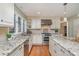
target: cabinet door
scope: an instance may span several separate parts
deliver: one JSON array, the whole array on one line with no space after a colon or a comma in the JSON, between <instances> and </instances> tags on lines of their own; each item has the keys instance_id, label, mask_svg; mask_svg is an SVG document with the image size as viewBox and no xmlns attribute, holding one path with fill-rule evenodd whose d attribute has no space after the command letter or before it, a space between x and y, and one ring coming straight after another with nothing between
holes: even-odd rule
<instances>
[{"instance_id":1,"label":"cabinet door","mask_svg":"<svg viewBox=\"0 0 79 59\"><path fill-rule=\"evenodd\" d=\"M51 55L53 55L53 53L54 53L55 56L74 56L74 55L65 49L61 46L58 43L51 39L49 40L49 51L51 53ZM53 52L54 51L54 52Z\"/></svg>"},{"instance_id":2,"label":"cabinet door","mask_svg":"<svg viewBox=\"0 0 79 59\"><path fill-rule=\"evenodd\" d=\"M62 47L59 46L55 41L51 39L50 41L49 39L49 49L51 54L53 55L54 54L56 56L60 56L64 55L64 52L62 51Z\"/></svg>"},{"instance_id":3,"label":"cabinet door","mask_svg":"<svg viewBox=\"0 0 79 59\"><path fill-rule=\"evenodd\" d=\"M33 44L42 44L42 35L40 34L34 34L33 37Z\"/></svg>"},{"instance_id":4,"label":"cabinet door","mask_svg":"<svg viewBox=\"0 0 79 59\"><path fill-rule=\"evenodd\" d=\"M57 52L57 56L63 56L64 55L64 51L62 51L62 47L58 44L56 44L57 50L56 48Z\"/></svg>"},{"instance_id":5,"label":"cabinet door","mask_svg":"<svg viewBox=\"0 0 79 59\"><path fill-rule=\"evenodd\" d=\"M65 53L62 55L67 56L74 56L74 55L65 49L63 47L62 51Z\"/></svg>"},{"instance_id":6,"label":"cabinet door","mask_svg":"<svg viewBox=\"0 0 79 59\"><path fill-rule=\"evenodd\" d=\"M14 4L0 4L0 20L2 20L3 25L6 24L5 26L10 26L11 25L12 28L14 24ZM1 22L1 21L0 22Z\"/></svg>"},{"instance_id":7,"label":"cabinet door","mask_svg":"<svg viewBox=\"0 0 79 59\"><path fill-rule=\"evenodd\" d=\"M49 43L49 51L52 56L53 56L55 55L54 46L55 48L53 40L50 38Z\"/></svg>"},{"instance_id":8,"label":"cabinet door","mask_svg":"<svg viewBox=\"0 0 79 59\"><path fill-rule=\"evenodd\" d=\"M33 29L37 29L41 28L41 20L39 19L32 19L32 23L31 26Z\"/></svg>"}]
</instances>

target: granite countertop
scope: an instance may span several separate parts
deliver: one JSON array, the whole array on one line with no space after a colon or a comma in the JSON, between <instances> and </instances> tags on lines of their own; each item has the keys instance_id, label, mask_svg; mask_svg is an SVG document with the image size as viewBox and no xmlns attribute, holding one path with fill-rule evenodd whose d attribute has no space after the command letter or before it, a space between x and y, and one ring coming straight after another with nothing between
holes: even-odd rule
<instances>
[{"instance_id":1,"label":"granite countertop","mask_svg":"<svg viewBox=\"0 0 79 59\"><path fill-rule=\"evenodd\" d=\"M63 47L64 48L73 54L73 55L78 56L79 56L79 43L78 42L69 40L69 38L65 38L60 36L56 36L52 35L52 39L53 37L52 41L53 40Z\"/></svg>"},{"instance_id":2,"label":"granite countertop","mask_svg":"<svg viewBox=\"0 0 79 59\"><path fill-rule=\"evenodd\" d=\"M29 40L29 36L24 36L17 38L14 40L7 41L9 42L1 45L0 43L0 56L7 56L17 48L19 48L17 47L24 43L28 38ZM8 45L8 43L9 43L9 44Z\"/></svg>"}]
</instances>

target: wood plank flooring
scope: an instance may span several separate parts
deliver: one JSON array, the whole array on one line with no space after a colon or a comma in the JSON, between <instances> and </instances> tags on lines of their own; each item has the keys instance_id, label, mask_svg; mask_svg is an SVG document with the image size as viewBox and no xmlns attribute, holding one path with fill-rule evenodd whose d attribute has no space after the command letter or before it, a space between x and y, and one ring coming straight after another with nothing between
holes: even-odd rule
<instances>
[{"instance_id":1,"label":"wood plank flooring","mask_svg":"<svg viewBox=\"0 0 79 59\"><path fill-rule=\"evenodd\" d=\"M49 53L49 49L47 45L41 46L43 45L34 45L32 48L31 52L30 52L29 56L50 56Z\"/></svg>"}]
</instances>

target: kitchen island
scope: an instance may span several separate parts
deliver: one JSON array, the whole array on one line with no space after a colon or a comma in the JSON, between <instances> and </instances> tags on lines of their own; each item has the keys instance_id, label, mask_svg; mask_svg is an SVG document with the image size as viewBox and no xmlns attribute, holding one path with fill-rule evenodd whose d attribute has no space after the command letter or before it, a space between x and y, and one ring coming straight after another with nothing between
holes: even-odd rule
<instances>
[{"instance_id":1,"label":"kitchen island","mask_svg":"<svg viewBox=\"0 0 79 59\"><path fill-rule=\"evenodd\" d=\"M24 56L24 42L30 38L30 36L19 36L21 37L17 37L16 39L13 39L7 42L8 43L0 44L0 56Z\"/></svg>"},{"instance_id":2,"label":"kitchen island","mask_svg":"<svg viewBox=\"0 0 79 59\"><path fill-rule=\"evenodd\" d=\"M49 51L52 56L54 55L57 56L79 56L79 43L75 41L71 41L70 38L64 37L59 35L55 35L55 34L51 36L49 42Z\"/></svg>"}]
</instances>

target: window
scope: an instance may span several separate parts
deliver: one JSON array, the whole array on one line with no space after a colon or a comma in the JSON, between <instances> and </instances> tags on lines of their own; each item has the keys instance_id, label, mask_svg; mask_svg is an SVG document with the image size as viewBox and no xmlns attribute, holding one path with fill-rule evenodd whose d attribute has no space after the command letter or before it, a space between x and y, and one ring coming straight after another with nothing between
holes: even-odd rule
<instances>
[{"instance_id":1,"label":"window","mask_svg":"<svg viewBox=\"0 0 79 59\"><path fill-rule=\"evenodd\" d=\"M25 20L23 20L23 32L25 32Z\"/></svg>"},{"instance_id":2,"label":"window","mask_svg":"<svg viewBox=\"0 0 79 59\"><path fill-rule=\"evenodd\" d=\"M14 33L16 30L16 15L14 15Z\"/></svg>"},{"instance_id":3,"label":"window","mask_svg":"<svg viewBox=\"0 0 79 59\"><path fill-rule=\"evenodd\" d=\"M18 17L18 32L21 32L21 19L22 18Z\"/></svg>"},{"instance_id":4,"label":"window","mask_svg":"<svg viewBox=\"0 0 79 59\"><path fill-rule=\"evenodd\" d=\"M14 13L14 27L10 28L9 29L9 33L15 33L16 29L16 15Z\"/></svg>"}]
</instances>

